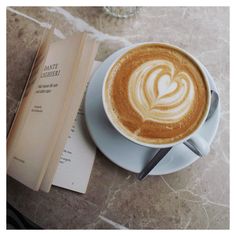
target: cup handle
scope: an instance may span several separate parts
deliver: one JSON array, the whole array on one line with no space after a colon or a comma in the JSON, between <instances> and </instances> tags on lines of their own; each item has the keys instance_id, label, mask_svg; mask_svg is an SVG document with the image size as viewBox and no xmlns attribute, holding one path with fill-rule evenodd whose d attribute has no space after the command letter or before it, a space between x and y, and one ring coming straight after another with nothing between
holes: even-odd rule
<instances>
[{"instance_id":1,"label":"cup handle","mask_svg":"<svg viewBox=\"0 0 236 236\"><path fill-rule=\"evenodd\" d=\"M210 149L210 147L209 145L204 138L197 134L191 137L191 138L184 142L185 145L196 154L200 156L205 156L209 153Z\"/></svg>"}]
</instances>

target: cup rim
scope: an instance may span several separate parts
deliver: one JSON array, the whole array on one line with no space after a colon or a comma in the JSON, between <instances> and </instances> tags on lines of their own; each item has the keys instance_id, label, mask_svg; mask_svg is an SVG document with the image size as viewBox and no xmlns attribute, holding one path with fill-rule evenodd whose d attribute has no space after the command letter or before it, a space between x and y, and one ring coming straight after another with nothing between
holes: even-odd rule
<instances>
[{"instance_id":1,"label":"cup rim","mask_svg":"<svg viewBox=\"0 0 236 236\"><path fill-rule=\"evenodd\" d=\"M141 43L138 43L131 46L117 57L109 67L105 75L105 77L103 81L102 92L102 97L103 107L105 111L107 117L109 121L116 130L123 136L130 141L131 141L142 146L153 148L164 148L171 147L184 142L197 133L204 123L207 117L210 107L211 96L209 80L208 79L206 73L200 64L200 62L194 57L189 53L183 49L177 46L173 45L169 43L159 42L145 42ZM205 82L207 87L208 97L207 107L201 121L198 126L193 132L181 139L177 141L168 143L158 144L148 143L137 140L124 133L122 129L117 125L113 121L111 116L108 111L105 99L105 87L108 76L113 67L124 55L133 50L141 46L146 45L153 45L151 44L158 45L162 45L170 47L180 51L180 52L184 54L192 60L197 66L203 76Z\"/></svg>"}]
</instances>

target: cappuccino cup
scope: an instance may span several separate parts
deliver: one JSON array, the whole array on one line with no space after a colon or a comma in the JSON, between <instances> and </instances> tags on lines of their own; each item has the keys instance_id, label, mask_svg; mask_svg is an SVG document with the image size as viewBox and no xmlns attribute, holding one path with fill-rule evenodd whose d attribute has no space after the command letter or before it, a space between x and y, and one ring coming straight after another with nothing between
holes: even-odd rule
<instances>
[{"instance_id":1,"label":"cappuccino cup","mask_svg":"<svg viewBox=\"0 0 236 236\"><path fill-rule=\"evenodd\" d=\"M136 45L125 52L116 59L109 68L103 81L102 99L105 112L110 122L119 133L132 142L145 146L153 148L162 148L171 147L177 144L182 143L191 138L192 142L203 155L207 154L209 150L209 144L197 133L205 121L209 112L211 95L209 83L205 72L197 60L183 49L170 44L150 42Z\"/></svg>"}]
</instances>

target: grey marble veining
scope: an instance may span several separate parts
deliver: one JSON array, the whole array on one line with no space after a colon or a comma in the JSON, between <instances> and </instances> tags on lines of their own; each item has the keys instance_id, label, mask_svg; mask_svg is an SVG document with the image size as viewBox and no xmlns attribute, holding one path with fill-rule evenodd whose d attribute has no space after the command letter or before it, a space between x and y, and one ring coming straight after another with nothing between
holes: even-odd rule
<instances>
[{"instance_id":1,"label":"grey marble veining","mask_svg":"<svg viewBox=\"0 0 236 236\"><path fill-rule=\"evenodd\" d=\"M7 199L17 209L36 223L45 228L70 228L141 229L229 229L229 223L229 8L223 7L145 7L134 17L125 20L114 18L108 15L99 7L38 8L10 7L7 11L7 124L8 130L12 120L25 83L44 28L48 28L53 21L56 27L55 40L66 37L77 31L88 31L101 41L96 60L103 60L112 53L121 48L135 43L147 41L156 41L172 43L185 49L199 59L208 69L214 78L220 94L221 104L221 117L219 129L211 147L211 151L208 156L201 159L182 171L164 176L153 176L146 178L144 182L138 181L135 175L116 166L107 159L98 150L87 193L84 195L52 186L50 193L34 192L9 177L7 183Z\"/></svg>"}]
</instances>

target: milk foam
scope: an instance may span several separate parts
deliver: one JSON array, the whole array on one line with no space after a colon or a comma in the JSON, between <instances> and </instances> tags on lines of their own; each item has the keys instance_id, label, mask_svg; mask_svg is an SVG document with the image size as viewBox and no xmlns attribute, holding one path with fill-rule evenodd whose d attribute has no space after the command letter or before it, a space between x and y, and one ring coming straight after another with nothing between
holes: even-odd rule
<instances>
[{"instance_id":1,"label":"milk foam","mask_svg":"<svg viewBox=\"0 0 236 236\"><path fill-rule=\"evenodd\" d=\"M134 109L141 115L144 120L150 120L161 123L172 123L177 122L183 118L191 109L194 97L194 86L190 75L183 71L177 71L172 63L166 60L152 60L144 63L135 70L131 75L128 86L129 101Z\"/></svg>"}]
</instances>

